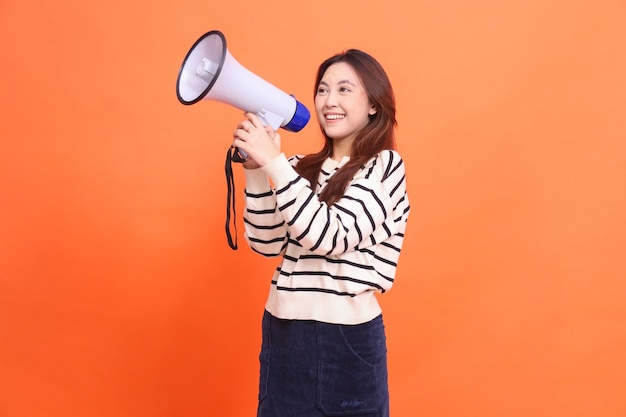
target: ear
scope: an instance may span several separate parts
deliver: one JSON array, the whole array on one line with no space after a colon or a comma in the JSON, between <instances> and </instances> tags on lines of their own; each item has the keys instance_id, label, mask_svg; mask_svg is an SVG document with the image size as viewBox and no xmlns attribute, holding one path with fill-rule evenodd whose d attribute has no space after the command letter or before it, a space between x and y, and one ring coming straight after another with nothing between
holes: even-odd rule
<instances>
[{"instance_id":1,"label":"ear","mask_svg":"<svg viewBox=\"0 0 626 417\"><path fill-rule=\"evenodd\" d=\"M369 115L372 116L376 114L377 112L376 106L372 105L369 111Z\"/></svg>"}]
</instances>

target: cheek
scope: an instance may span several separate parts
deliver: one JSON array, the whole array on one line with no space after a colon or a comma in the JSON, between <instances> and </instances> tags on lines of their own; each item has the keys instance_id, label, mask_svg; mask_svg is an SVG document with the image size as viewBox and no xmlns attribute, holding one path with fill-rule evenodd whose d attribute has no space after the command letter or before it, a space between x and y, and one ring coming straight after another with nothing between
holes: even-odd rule
<instances>
[{"instance_id":1,"label":"cheek","mask_svg":"<svg viewBox=\"0 0 626 417\"><path fill-rule=\"evenodd\" d=\"M315 99L314 104L315 108L315 112L319 120L323 119L323 115L322 113L324 105L323 101L318 99Z\"/></svg>"},{"instance_id":2,"label":"cheek","mask_svg":"<svg viewBox=\"0 0 626 417\"><path fill-rule=\"evenodd\" d=\"M318 96L316 96L314 100L314 105L317 112L319 112L322 108L324 104L324 103L323 99Z\"/></svg>"}]
</instances>

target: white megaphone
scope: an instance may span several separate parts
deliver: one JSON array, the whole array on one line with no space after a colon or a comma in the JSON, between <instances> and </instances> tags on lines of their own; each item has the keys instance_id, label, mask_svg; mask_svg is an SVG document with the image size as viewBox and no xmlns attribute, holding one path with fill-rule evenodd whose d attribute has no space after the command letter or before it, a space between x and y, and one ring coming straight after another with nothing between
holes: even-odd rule
<instances>
[{"instance_id":1,"label":"white megaphone","mask_svg":"<svg viewBox=\"0 0 626 417\"><path fill-rule=\"evenodd\" d=\"M214 30L203 34L192 46L185 58L179 72L177 82L177 97L182 104L191 105L203 99L217 101L229 104L246 112L256 113L264 125L269 125L275 130L281 128L294 132L300 131L308 122L310 118L309 110L292 96L287 94L248 70L237 62L231 55L227 49L225 37L220 31ZM226 230L229 244L232 249L237 249L234 181L229 161L244 162L248 156L237 148L232 156L229 148L226 165L226 176L228 187ZM235 237L233 242L230 229L230 219L232 209Z\"/></svg>"},{"instance_id":2,"label":"white megaphone","mask_svg":"<svg viewBox=\"0 0 626 417\"><path fill-rule=\"evenodd\" d=\"M214 30L204 34L195 42L186 56L180 69L177 82L177 97L182 104L191 105L203 99L223 102L247 112L256 113L264 124L270 126L275 130L281 128L297 133L308 123L310 116L309 110L292 96L287 94L248 70L236 61L228 51L224 35L220 31Z\"/></svg>"}]
</instances>

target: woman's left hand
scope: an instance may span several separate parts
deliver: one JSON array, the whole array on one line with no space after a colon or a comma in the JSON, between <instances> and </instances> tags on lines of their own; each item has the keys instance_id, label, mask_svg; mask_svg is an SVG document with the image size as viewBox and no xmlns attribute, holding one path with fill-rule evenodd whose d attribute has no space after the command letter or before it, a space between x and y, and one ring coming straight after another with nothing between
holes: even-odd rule
<instances>
[{"instance_id":1,"label":"woman's left hand","mask_svg":"<svg viewBox=\"0 0 626 417\"><path fill-rule=\"evenodd\" d=\"M280 148L280 135L269 126L264 126L259 118L256 114L247 112L243 115L247 118L239 123L236 130L233 135L234 139L232 146L236 147L244 152L248 155L248 160L243 166L249 169L258 167L263 167L281 153Z\"/></svg>"}]
</instances>

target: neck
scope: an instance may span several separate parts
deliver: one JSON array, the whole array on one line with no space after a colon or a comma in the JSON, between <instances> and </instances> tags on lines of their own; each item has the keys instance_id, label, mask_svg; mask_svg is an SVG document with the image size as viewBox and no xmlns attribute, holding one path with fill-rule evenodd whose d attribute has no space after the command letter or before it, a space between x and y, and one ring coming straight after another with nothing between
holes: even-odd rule
<instances>
[{"instance_id":1,"label":"neck","mask_svg":"<svg viewBox=\"0 0 626 417\"><path fill-rule=\"evenodd\" d=\"M339 141L333 141L333 146L331 158L334 160L339 161L346 156L350 157L351 153L351 149L352 141L341 140Z\"/></svg>"}]
</instances>

